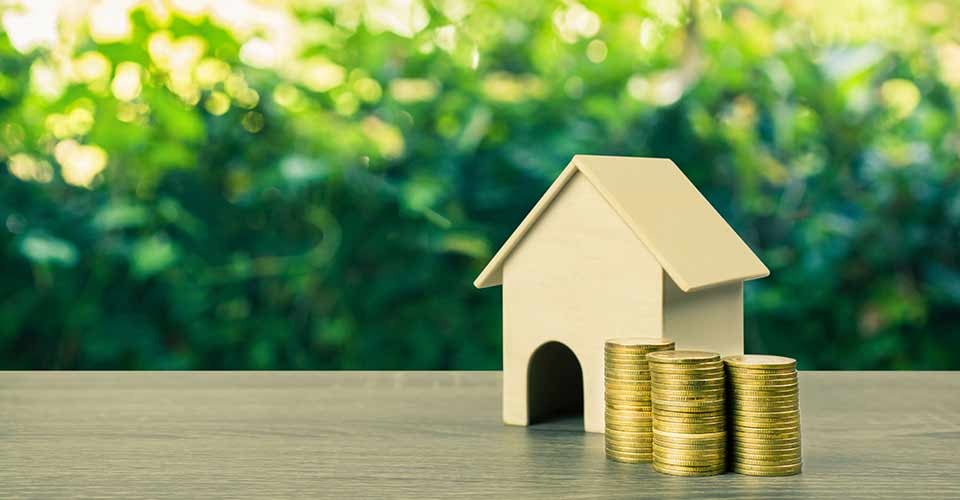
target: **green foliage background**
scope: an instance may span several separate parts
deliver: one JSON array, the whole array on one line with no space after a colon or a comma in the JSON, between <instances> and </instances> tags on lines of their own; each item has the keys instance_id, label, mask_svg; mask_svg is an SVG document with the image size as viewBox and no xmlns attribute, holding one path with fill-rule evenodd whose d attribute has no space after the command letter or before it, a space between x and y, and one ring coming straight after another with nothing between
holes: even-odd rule
<instances>
[{"instance_id":1,"label":"green foliage background","mask_svg":"<svg viewBox=\"0 0 960 500\"><path fill-rule=\"evenodd\" d=\"M953 3L880 1L822 2L703 2L682 6L663 1L560 2L352 0L331 5L302 1L260 6L276 14L248 16L246 27L223 20L242 6L186 12L160 1L122 15L119 35L96 25L97 10L59 18L57 42L23 47L15 33L24 5L5 4L0 58L0 368L113 369L496 369L500 367L500 292L472 289L475 275L575 152L672 157L770 267L772 276L749 284L746 293L746 350L795 356L803 369L960 368L960 44L960 12Z\"/></svg>"}]
</instances>

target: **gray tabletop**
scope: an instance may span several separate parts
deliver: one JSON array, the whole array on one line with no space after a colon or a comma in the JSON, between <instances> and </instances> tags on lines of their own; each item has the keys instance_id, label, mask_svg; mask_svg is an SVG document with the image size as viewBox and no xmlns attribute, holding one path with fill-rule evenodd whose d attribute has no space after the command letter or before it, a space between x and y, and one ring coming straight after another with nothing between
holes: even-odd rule
<instances>
[{"instance_id":1,"label":"gray tabletop","mask_svg":"<svg viewBox=\"0 0 960 500\"><path fill-rule=\"evenodd\" d=\"M0 498L495 498L856 498L960 498L960 372L802 372L801 385L804 473L788 478L759 478L730 474L708 478L681 478L658 475L647 465L619 464L605 460L602 435L580 433L571 421L524 428L500 424L500 374L495 372L58 372L0 372Z\"/></svg>"}]
</instances>

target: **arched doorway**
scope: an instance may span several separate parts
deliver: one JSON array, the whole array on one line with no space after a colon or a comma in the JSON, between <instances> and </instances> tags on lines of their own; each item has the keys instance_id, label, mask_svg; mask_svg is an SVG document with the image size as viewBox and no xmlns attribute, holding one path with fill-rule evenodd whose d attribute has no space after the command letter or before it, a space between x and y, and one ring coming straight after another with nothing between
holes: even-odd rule
<instances>
[{"instance_id":1,"label":"arched doorway","mask_svg":"<svg viewBox=\"0 0 960 500\"><path fill-rule=\"evenodd\" d=\"M582 417L584 408L583 397L583 377L581 365L573 351L560 342L552 341L540 346L532 355L528 365L527 380L527 395L529 425L556 420L566 420L572 417Z\"/></svg>"}]
</instances>

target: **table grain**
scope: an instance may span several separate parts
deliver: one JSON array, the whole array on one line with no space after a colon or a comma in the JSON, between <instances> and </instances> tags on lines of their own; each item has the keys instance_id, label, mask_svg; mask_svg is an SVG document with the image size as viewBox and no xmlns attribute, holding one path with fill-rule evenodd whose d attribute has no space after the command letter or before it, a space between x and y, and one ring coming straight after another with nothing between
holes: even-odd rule
<instances>
[{"instance_id":1,"label":"table grain","mask_svg":"<svg viewBox=\"0 0 960 500\"><path fill-rule=\"evenodd\" d=\"M707 478L668 477L655 473L649 466L613 463L604 458L602 435L580 433L574 420L523 428L500 424L500 374L496 372L0 372L0 499L109 498L333 498L344 499L419 498L566 498L589 499L646 498L804 498L847 499L960 498L960 372L802 372L800 378L804 468L802 475L780 478L761 478L730 474Z\"/></svg>"}]
</instances>

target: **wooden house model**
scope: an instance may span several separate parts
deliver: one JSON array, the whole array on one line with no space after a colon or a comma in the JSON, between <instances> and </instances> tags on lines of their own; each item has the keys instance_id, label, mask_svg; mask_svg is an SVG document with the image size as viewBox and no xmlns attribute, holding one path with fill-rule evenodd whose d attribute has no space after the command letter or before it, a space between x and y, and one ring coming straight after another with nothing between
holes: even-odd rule
<instances>
[{"instance_id":1,"label":"wooden house model","mask_svg":"<svg viewBox=\"0 0 960 500\"><path fill-rule=\"evenodd\" d=\"M769 275L767 268L670 159L576 155L474 281L478 288L503 285L503 419L506 424L526 425L561 411L582 411L585 431L604 432L604 374L603 347L605 339L621 337L666 337L675 341L678 348L713 350L725 355L743 353L743 281Z\"/></svg>"}]
</instances>

